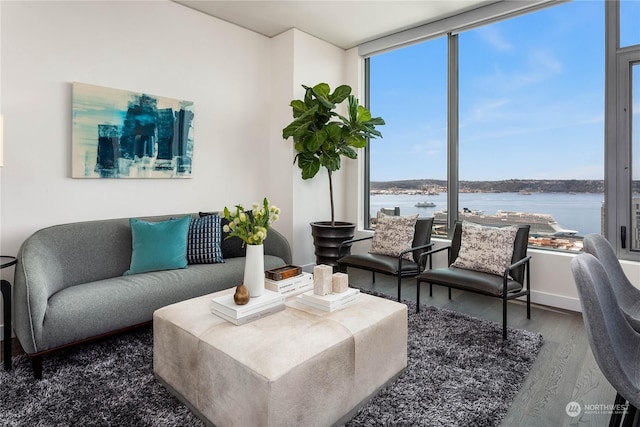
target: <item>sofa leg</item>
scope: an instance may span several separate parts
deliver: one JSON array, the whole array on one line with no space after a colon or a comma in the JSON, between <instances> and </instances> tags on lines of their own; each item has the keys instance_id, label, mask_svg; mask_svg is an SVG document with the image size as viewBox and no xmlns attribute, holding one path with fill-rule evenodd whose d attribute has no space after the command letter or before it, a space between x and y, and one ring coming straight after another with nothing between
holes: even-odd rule
<instances>
[{"instance_id":1,"label":"sofa leg","mask_svg":"<svg viewBox=\"0 0 640 427\"><path fill-rule=\"evenodd\" d=\"M42 379L43 367L43 355L36 355L31 357L29 358L31 358L34 377L35 379L40 380Z\"/></svg>"}]
</instances>

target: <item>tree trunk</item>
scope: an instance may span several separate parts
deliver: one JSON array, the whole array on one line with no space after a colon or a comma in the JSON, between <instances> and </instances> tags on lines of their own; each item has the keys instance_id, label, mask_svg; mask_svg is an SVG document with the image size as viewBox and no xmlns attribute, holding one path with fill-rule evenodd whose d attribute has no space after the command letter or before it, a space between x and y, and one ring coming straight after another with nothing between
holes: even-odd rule
<instances>
[{"instance_id":1,"label":"tree trunk","mask_svg":"<svg viewBox=\"0 0 640 427\"><path fill-rule=\"evenodd\" d=\"M331 170L327 169L328 173L329 183L330 200L331 216L331 226L334 227L335 225L334 201L333 194L332 178L332 174Z\"/></svg>"}]
</instances>

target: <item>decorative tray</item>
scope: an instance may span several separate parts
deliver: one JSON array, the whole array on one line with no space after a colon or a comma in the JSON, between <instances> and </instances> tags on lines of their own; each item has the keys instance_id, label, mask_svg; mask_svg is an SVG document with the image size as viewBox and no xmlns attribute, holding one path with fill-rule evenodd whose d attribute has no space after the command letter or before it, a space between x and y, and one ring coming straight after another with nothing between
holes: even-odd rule
<instances>
[{"instance_id":1,"label":"decorative tray","mask_svg":"<svg viewBox=\"0 0 640 427\"><path fill-rule=\"evenodd\" d=\"M277 281L286 279L300 275L302 272L302 268L298 266L292 265L288 265L276 268L265 271L265 277L268 279Z\"/></svg>"}]
</instances>

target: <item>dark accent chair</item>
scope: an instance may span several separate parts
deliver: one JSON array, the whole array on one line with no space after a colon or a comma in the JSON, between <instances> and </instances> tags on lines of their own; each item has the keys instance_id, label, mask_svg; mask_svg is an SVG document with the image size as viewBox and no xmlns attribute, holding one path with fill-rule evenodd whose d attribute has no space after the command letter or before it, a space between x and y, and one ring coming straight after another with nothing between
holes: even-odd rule
<instances>
[{"instance_id":1,"label":"dark accent chair","mask_svg":"<svg viewBox=\"0 0 640 427\"><path fill-rule=\"evenodd\" d=\"M448 250L448 267L425 270L417 276L417 312L420 308L420 286L423 281L429 283L429 292L432 297L432 288L434 284L448 287L449 299L451 299L451 288L463 290L503 299L503 338L507 339L507 301L526 295L527 313L527 318L530 318L530 278L529 263L532 256L527 256L528 238L530 225L519 225L514 244L513 254L510 266L506 268L502 276L459 268L450 266L458 256L462 240L462 222L456 222L451 245L438 249L426 252L421 256L431 256L438 252Z\"/></svg>"},{"instance_id":2,"label":"dark accent chair","mask_svg":"<svg viewBox=\"0 0 640 427\"><path fill-rule=\"evenodd\" d=\"M633 285L626 276L612 247L606 238L599 234L587 234L583 240L584 252L593 255L599 260L608 276L621 310L629 323L636 331L640 331L640 289Z\"/></svg>"},{"instance_id":3,"label":"dark accent chair","mask_svg":"<svg viewBox=\"0 0 640 427\"><path fill-rule=\"evenodd\" d=\"M356 268L373 272L373 282L377 273L396 276L398 285L398 302L401 298L401 282L403 278L410 277L414 277L420 273L425 264L418 264L424 252L434 245L430 242L433 223L433 218L419 218L416 223L412 247L404 251L397 257L378 254L365 253L348 255L338 260L338 264L341 271L345 271L347 267ZM373 239L373 235L365 238L354 239L342 242L342 245L351 244L355 242ZM409 252L413 252L413 261L406 260L402 256ZM426 261L425 257L422 261Z\"/></svg>"},{"instance_id":4,"label":"dark accent chair","mask_svg":"<svg viewBox=\"0 0 640 427\"><path fill-rule=\"evenodd\" d=\"M616 293L616 287L598 259L591 254L583 253L571 260L571 268L576 284L582 309L582 314L591 349L597 364L605 377L617 392L614 404L623 405L626 401L630 405L625 413L613 410L609 426L631 426L634 421L640 401L640 378L637 373L639 363L638 352L640 345L640 334L628 322L621 308Z\"/></svg>"}]
</instances>

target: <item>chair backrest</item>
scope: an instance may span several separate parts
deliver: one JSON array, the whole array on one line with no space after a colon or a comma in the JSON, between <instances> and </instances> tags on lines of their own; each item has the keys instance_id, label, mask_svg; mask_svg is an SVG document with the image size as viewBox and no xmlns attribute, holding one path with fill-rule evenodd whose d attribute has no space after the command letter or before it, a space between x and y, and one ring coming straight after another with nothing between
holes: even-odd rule
<instances>
[{"instance_id":1,"label":"chair backrest","mask_svg":"<svg viewBox=\"0 0 640 427\"><path fill-rule=\"evenodd\" d=\"M518 225L518 229L514 243L513 253L511 262L514 263L526 257L527 255L529 231L530 231L530 225ZM451 249L449 257L449 266L455 261L458 256L461 244L462 236L462 221L456 221L451 244ZM511 272L511 277L516 281L522 284L524 282L525 266L523 265Z\"/></svg>"},{"instance_id":2,"label":"chair backrest","mask_svg":"<svg viewBox=\"0 0 640 427\"><path fill-rule=\"evenodd\" d=\"M600 262L608 275L610 280L616 291L615 294L620 299L635 303L640 295L640 291L631 283L625 274L615 253L612 247L606 238L599 234L589 234L584 237L583 242L584 251L596 257Z\"/></svg>"},{"instance_id":3,"label":"chair backrest","mask_svg":"<svg viewBox=\"0 0 640 427\"><path fill-rule=\"evenodd\" d=\"M603 374L620 395L637 408L640 403L640 386L636 368L640 362L640 334L631 327L626 320L619 306L608 276L600 262L591 254L583 253L571 260L571 267L578 291L581 305L583 318L593 355Z\"/></svg>"},{"instance_id":4,"label":"chair backrest","mask_svg":"<svg viewBox=\"0 0 640 427\"><path fill-rule=\"evenodd\" d=\"M428 218L419 218L416 222L412 247L422 246L430 243L432 232L434 217ZM415 262L418 262L421 254L430 248L426 248L413 251L413 257Z\"/></svg>"}]
</instances>

